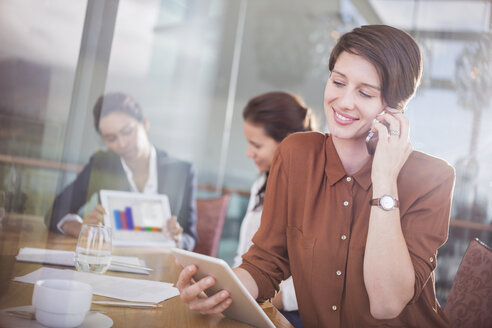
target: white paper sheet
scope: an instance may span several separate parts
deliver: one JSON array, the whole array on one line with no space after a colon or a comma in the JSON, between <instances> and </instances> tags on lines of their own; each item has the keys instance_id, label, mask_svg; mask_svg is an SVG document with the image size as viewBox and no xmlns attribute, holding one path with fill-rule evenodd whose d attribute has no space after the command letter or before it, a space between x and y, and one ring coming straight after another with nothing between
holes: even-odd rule
<instances>
[{"instance_id":1,"label":"white paper sheet","mask_svg":"<svg viewBox=\"0 0 492 328\"><path fill-rule=\"evenodd\" d=\"M74 267L75 253L76 252L70 251L25 247L20 249L16 259L18 261L39 263ZM112 260L120 262L135 265L146 266L145 261L136 257L120 256L112 256ZM114 271L135 273L144 274L149 274L149 272L145 270L133 268L124 267L116 265L111 265L108 270Z\"/></svg>"},{"instance_id":2,"label":"white paper sheet","mask_svg":"<svg viewBox=\"0 0 492 328\"><path fill-rule=\"evenodd\" d=\"M10 315L9 315L7 311L23 311L34 312L34 307L30 305L26 306L21 306L8 308L0 310L0 327L32 328L47 328L36 320L28 320ZM85 318L82 324L76 328L109 328L113 326L113 320L109 317L101 313L88 313Z\"/></svg>"},{"instance_id":3,"label":"white paper sheet","mask_svg":"<svg viewBox=\"0 0 492 328\"><path fill-rule=\"evenodd\" d=\"M90 273L80 272L69 269L58 269L43 267L26 275L14 278L14 281L29 283L33 284L37 281L43 279L65 279L81 281L90 284L93 288L93 294L129 301L158 303L175 296L179 295L179 290L170 283L139 279L133 279Z\"/></svg>"}]
</instances>

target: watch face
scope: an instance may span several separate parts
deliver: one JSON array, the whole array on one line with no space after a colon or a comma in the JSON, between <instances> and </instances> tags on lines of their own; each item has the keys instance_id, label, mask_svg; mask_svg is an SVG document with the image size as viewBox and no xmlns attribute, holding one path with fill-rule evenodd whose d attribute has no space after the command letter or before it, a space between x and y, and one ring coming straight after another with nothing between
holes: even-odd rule
<instances>
[{"instance_id":1,"label":"watch face","mask_svg":"<svg viewBox=\"0 0 492 328\"><path fill-rule=\"evenodd\" d=\"M389 210L395 207L395 201L391 196L385 195L380 199L380 206L385 210Z\"/></svg>"}]
</instances>

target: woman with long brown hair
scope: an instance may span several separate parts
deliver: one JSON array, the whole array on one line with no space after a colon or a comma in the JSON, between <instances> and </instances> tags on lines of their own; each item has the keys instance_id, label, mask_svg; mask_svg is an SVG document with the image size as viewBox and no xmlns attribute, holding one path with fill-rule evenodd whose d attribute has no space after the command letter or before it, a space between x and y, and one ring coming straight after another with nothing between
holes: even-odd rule
<instances>
[{"instance_id":1,"label":"woman with long brown hair","mask_svg":"<svg viewBox=\"0 0 492 328\"><path fill-rule=\"evenodd\" d=\"M241 225L239 242L236 256L234 260L234 268L242 264L242 255L247 252L252 243L252 238L259 228L265 192L267 185L268 177L275 151L282 140L292 133L313 130L313 118L310 109L304 104L300 98L292 94L284 92L269 92L255 97L249 100L243 111L244 127L244 134L248 142L247 156L253 159L259 171L260 175L253 185L247 211ZM291 323L296 328L303 327L298 312L298 307L292 277L281 282L279 291L272 300L273 305L277 307Z\"/></svg>"}]
</instances>

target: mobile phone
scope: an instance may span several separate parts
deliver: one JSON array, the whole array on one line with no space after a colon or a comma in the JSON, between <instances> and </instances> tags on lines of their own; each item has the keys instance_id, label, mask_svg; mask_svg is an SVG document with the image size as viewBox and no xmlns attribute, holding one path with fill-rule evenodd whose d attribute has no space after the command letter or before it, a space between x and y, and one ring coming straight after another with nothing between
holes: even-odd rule
<instances>
[{"instance_id":1,"label":"mobile phone","mask_svg":"<svg viewBox=\"0 0 492 328\"><path fill-rule=\"evenodd\" d=\"M368 134L366 138L366 144L367 150L370 155L373 155L375 152L378 140L379 140L378 132L371 129ZM404 113L405 109L406 108L396 109L398 108L386 107L385 108L381 113L381 114L388 113L394 115L392 114ZM379 121L384 125L385 125L388 131L389 134L390 132L390 128L389 124L385 121Z\"/></svg>"},{"instance_id":2,"label":"mobile phone","mask_svg":"<svg viewBox=\"0 0 492 328\"><path fill-rule=\"evenodd\" d=\"M371 129L368 134L366 138L366 144L367 150L370 155L373 155L375 152L378 140L379 139L378 132ZM383 121L381 123L387 127L389 133L389 125L387 122Z\"/></svg>"}]
</instances>

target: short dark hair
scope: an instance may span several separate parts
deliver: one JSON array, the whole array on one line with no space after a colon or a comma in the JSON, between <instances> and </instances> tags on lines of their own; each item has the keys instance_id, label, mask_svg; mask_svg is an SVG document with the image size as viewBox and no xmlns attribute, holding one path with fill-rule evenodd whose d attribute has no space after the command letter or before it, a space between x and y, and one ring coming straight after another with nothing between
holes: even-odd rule
<instances>
[{"instance_id":1,"label":"short dark hair","mask_svg":"<svg viewBox=\"0 0 492 328\"><path fill-rule=\"evenodd\" d=\"M118 92L112 92L100 96L96 102L93 109L94 125L97 132L100 133L99 125L101 117L104 117L113 112L122 112L134 118L140 122L142 122L144 118L142 109L139 105L133 98L128 95L124 93Z\"/></svg>"},{"instance_id":2,"label":"short dark hair","mask_svg":"<svg viewBox=\"0 0 492 328\"><path fill-rule=\"evenodd\" d=\"M406 104L414 94L420 82L422 71L422 59L419 47L415 41L408 33L390 26L384 25L366 25L355 29L341 36L331 53L329 61L329 69L332 71L339 56L343 51L364 57L375 66L381 82L381 92L383 100L388 106L396 109L403 110Z\"/></svg>"},{"instance_id":3,"label":"short dark hair","mask_svg":"<svg viewBox=\"0 0 492 328\"><path fill-rule=\"evenodd\" d=\"M243 111L243 119L248 122L254 125L262 126L266 134L277 142L281 142L285 137L292 133L302 131L312 131L313 120L311 111L298 96L285 92L278 92L271 92L259 95L249 100Z\"/></svg>"}]
</instances>

